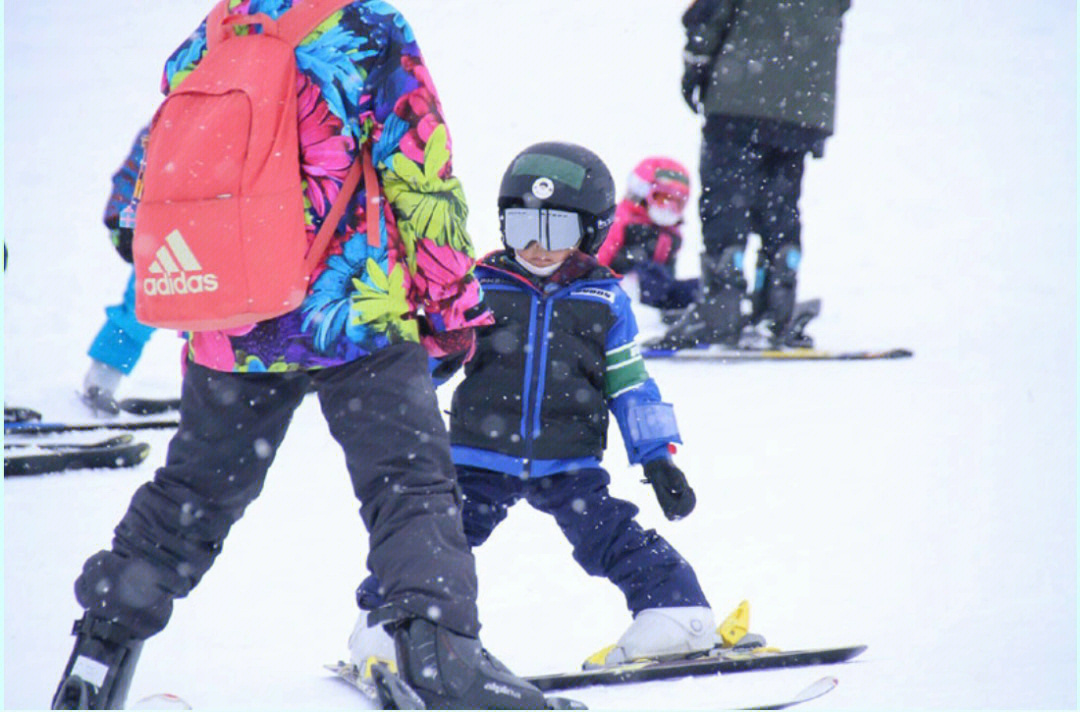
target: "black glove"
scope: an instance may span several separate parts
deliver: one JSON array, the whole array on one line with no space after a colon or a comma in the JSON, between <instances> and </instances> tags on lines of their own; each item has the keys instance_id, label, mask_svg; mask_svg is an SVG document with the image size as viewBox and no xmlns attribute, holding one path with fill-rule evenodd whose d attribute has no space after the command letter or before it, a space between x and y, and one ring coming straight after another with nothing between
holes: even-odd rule
<instances>
[{"instance_id":1,"label":"black glove","mask_svg":"<svg viewBox=\"0 0 1080 712\"><path fill-rule=\"evenodd\" d=\"M685 101L692 111L699 114L703 112L703 103L705 91L711 71L709 64L693 64L686 61L682 78L682 93Z\"/></svg>"},{"instance_id":2,"label":"black glove","mask_svg":"<svg viewBox=\"0 0 1080 712\"><path fill-rule=\"evenodd\" d=\"M421 319L419 326L421 337L421 342L429 352L429 370L437 387L453 376L475 352L476 337L475 328L471 327L436 333L432 333L426 319Z\"/></svg>"},{"instance_id":3,"label":"black glove","mask_svg":"<svg viewBox=\"0 0 1080 712\"><path fill-rule=\"evenodd\" d=\"M110 239L121 258L129 263L133 263L132 245L133 239L133 229L129 228L116 227L110 229L109 233Z\"/></svg>"},{"instance_id":4,"label":"black glove","mask_svg":"<svg viewBox=\"0 0 1080 712\"><path fill-rule=\"evenodd\" d=\"M696 503L696 498L683 473L670 459L662 458L645 463L643 467L645 479L653 487L658 501L665 516L670 520L675 520L685 517L693 511Z\"/></svg>"}]
</instances>

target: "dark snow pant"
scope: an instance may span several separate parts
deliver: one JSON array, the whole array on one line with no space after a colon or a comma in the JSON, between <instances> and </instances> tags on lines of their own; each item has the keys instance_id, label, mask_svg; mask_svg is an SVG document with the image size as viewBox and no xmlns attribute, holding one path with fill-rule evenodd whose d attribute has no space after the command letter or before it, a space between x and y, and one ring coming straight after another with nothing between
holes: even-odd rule
<instances>
[{"instance_id":1,"label":"dark snow pant","mask_svg":"<svg viewBox=\"0 0 1080 712\"><path fill-rule=\"evenodd\" d=\"M718 259L727 247L735 247L741 255L751 233L759 235L762 245L762 254L766 260L778 260L785 246L801 247L801 227L798 203L800 196L806 150L787 149L753 142L742 131L733 131L726 116L709 116L704 126L700 167L702 190L699 206L705 252Z\"/></svg>"},{"instance_id":2,"label":"dark snow pant","mask_svg":"<svg viewBox=\"0 0 1080 712\"><path fill-rule=\"evenodd\" d=\"M466 536L471 546L480 546L506 517L508 508L523 498L539 511L552 515L572 546L574 559L589 575L606 577L622 591L633 615L647 608L709 605L691 566L671 545L653 530L644 530L634 519L639 510L631 503L611 496L608 490L610 476L603 468L590 468L572 473L525 479L491 471L458 466L458 480L464 499L462 514ZM370 607L377 602L378 575L364 581L356 593L361 606Z\"/></svg>"},{"instance_id":3,"label":"dark snow pant","mask_svg":"<svg viewBox=\"0 0 1080 712\"><path fill-rule=\"evenodd\" d=\"M360 514L371 536L367 565L384 583L387 601L423 619L438 616L439 625L472 637L478 634L475 563L464 537L448 439L428 371L425 350L415 343L394 345L343 366L303 372L271 373L224 373L189 364L183 381L180 426L169 446L166 462L151 481L138 489L115 532L112 547L89 558L75 586L78 601L94 616L112 620L144 639L166 627L174 599L189 594L220 552L229 529L261 491L265 477L297 406L309 391L316 392L331 434L343 449L354 492L362 504ZM305 513L282 526L304 526Z\"/></svg>"},{"instance_id":4,"label":"dark snow pant","mask_svg":"<svg viewBox=\"0 0 1080 712\"><path fill-rule=\"evenodd\" d=\"M694 301L700 289L700 282L697 278L681 279L675 278L672 268L652 261L647 261L634 266L639 279L640 297L641 304L661 309L682 309Z\"/></svg>"}]
</instances>

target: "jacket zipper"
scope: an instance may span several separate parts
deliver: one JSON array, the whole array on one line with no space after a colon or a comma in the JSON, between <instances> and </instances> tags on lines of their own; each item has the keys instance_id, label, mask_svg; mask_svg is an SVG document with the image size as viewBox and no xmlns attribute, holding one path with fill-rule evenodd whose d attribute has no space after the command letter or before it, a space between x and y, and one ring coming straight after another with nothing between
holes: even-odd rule
<instances>
[{"instance_id":1,"label":"jacket zipper","mask_svg":"<svg viewBox=\"0 0 1080 712\"><path fill-rule=\"evenodd\" d=\"M522 428L525 439L526 455L523 465L523 475L530 478L533 458L533 448L536 428L532 414L542 400L541 394L536 392L543 367L541 345L543 341L542 330L546 321L547 305L545 295L538 292L532 296L530 319L530 336L529 341L531 349L528 360L527 386L522 403ZM532 402L534 392L536 397L536 403Z\"/></svg>"}]
</instances>

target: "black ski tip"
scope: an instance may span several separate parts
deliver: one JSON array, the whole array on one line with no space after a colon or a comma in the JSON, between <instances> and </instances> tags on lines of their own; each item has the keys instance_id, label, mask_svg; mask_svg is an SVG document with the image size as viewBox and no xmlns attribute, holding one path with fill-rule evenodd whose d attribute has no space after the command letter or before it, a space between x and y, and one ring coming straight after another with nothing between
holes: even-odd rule
<instances>
[{"instance_id":1,"label":"black ski tip","mask_svg":"<svg viewBox=\"0 0 1080 712\"><path fill-rule=\"evenodd\" d=\"M82 443L78 442L39 442L35 440L25 440L17 442L4 442L4 450L14 450L35 448L48 451L72 451L108 448L128 444L134 442L134 435L130 433L124 433L99 441Z\"/></svg>"},{"instance_id":2,"label":"black ski tip","mask_svg":"<svg viewBox=\"0 0 1080 712\"><path fill-rule=\"evenodd\" d=\"M46 448L41 452L25 454L21 453L9 455L5 450L4 467L4 477L48 474L87 469L117 469L131 467L139 464L146 459L150 451L150 445L146 443L123 443L103 446L99 444L92 444L82 447L75 446Z\"/></svg>"},{"instance_id":3,"label":"black ski tip","mask_svg":"<svg viewBox=\"0 0 1080 712\"><path fill-rule=\"evenodd\" d=\"M130 466L138 464L145 461L151 450L150 445L146 443L138 443L133 446L132 456L125 461L117 460L117 466Z\"/></svg>"},{"instance_id":4,"label":"black ski tip","mask_svg":"<svg viewBox=\"0 0 1080 712\"><path fill-rule=\"evenodd\" d=\"M127 433L123 433L103 440L94 445L98 447L108 447L129 444L134 442L134 435L129 432Z\"/></svg>"},{"instance_id":5,"label":"black ski tip","mask_svg":"<svg viewBox=\"0 0 1080 712\"><path fill-rule=\"evenodd\" d=\"M137 415L157 415L172 411L178 411L180 406L180 399L127 398L119 401L118 404L120 410L127 413Z\"/></svg>"},{"instance_id":6,"label":"black ski tip","mask_svg":"<svg viewBox=\"0 0 1080 712\"><path fill-rule=\"evenodd\" d=\"M4 407L4 418L5 424L9 423L36 422L40 421L42 417L40 413L32 409L19 407Z\"/></svg>"},{"instance_id":7,"label":"black ski tip","mask_svg":"<svg viewBox=\"0 0 1080 712\"><path fill-rule=\"evenodd\" d=\"M178 419L105 421L89 423L41 422L5 422L5 435L17 434L31 435L99 430L126 430L163 429L176 428L180 424Z\"/></svg>"}]
</instances>

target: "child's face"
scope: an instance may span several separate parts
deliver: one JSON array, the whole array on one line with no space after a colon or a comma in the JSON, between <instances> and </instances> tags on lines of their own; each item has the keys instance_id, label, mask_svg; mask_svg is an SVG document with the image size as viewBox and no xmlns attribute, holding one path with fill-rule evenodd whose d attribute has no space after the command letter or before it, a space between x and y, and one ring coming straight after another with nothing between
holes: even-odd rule
<instances>
[{"instance_id":1,"label":"child's face","mask_svg":"<svg viewBox=\"0 0 1080 712\"><path fill-rule=\"evenodd\" d=\"M534 241L523 249L519 249L515 251L519 257L535 267L542 268L548 267L554 264L558 264L564 261L574 252L576 248L572 248L557 250L548 250L540 246L538 242Z\"/></svg>"}]
</instances>

